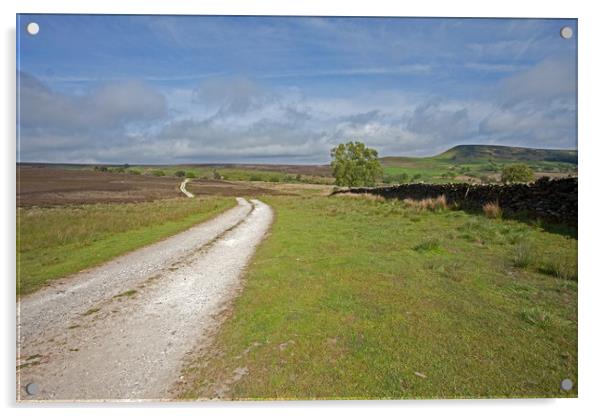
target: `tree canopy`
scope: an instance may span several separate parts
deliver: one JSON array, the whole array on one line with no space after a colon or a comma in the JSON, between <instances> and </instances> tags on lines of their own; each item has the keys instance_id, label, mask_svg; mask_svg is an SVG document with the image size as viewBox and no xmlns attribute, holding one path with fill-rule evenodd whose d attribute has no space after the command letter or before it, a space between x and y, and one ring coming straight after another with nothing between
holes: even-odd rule
<instances>
[{"instance_id":1,"label":"tree canopy","mask_svg":"<svg viewBox=\"0 0 602 416\"><path fill-rule=\"evenodd\" d=\"M524 164L512 164L504 167L502 171L501 179L503 183L523 183L530 182L534 180L534 172L528 165Z\"/></svg>"},{"instance_id":2,"label":"tree canopy","mask_svg":"<svg viewBox=\"0 0 602 416\"><path fill-rule=\"evenodd\" d=\"M331 149L331 165L335 179L335 184L339 186L374 186L377 180L381 178L383 174L382 168L378 159L378 154L376 150L368 147L363 143L358 141L351 141L344 144L342 143Z\"/></svg>"}]
</instances>

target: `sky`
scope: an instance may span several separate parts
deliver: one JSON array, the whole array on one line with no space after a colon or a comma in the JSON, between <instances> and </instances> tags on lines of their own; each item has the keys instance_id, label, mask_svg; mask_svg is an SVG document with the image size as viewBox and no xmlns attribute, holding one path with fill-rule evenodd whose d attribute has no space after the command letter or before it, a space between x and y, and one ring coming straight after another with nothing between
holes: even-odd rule
<instances>
[{"instance_id":1,"label":"sky","mask_svg":"<svg viewBox=\"0 0 602 416\"><path fill-rule=\"evenodd\" d=\"M329 163L329 150L338 143L357 139L378 150L380 156L431 156L459 144L490 144L546 148L573 149L577 147L576 101L577 21L552 19L331 18L305 17L50 15L21 15L17 16L18 135L17 160L23 162L165 164L194 163ZM39 33L33 37L25 31L29 22L39 23ZM570 26L574 35L570 40L560 37L560 28Z\"/></svg>"}]
</instances>

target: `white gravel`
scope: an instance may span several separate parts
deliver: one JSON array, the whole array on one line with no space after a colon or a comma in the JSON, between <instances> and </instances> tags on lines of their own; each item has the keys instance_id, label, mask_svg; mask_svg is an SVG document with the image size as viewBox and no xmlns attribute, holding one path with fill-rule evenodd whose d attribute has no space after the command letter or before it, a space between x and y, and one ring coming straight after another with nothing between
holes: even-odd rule
<instances>
[{"instance_id":1,"label":"white gravel","mask_svg":"<svg viewBox=\"0 0 602 416\"><path fill-rule=\"evenodd\" d=\"M270 226L273 215L271 208L261 201L238 199L238 206L214 219L160 242L120 257L101 266L60 281L22 299L18 305L18 351L17 394L19 400L169 400L169 391L179 378L184 358L200 344L217 321L214 317L232 297L240 283L240 278L245 266ZM26 394L25 387L29 383L37 383L40 392L32 396Z\"/></svg>"},{"instance_id":2,"label":"white gravel","mask_svg":"<svg viewBox=\"0 0 602 416\"><path fill-rule=\"evenodd\" d=\"M189 181L189 178L186 178L180 185L180 189L182 193L184 193L187 197L192 198L194 197L194 194L193 194L186 189L186 185Z\"/></svg>"}]
</instances>

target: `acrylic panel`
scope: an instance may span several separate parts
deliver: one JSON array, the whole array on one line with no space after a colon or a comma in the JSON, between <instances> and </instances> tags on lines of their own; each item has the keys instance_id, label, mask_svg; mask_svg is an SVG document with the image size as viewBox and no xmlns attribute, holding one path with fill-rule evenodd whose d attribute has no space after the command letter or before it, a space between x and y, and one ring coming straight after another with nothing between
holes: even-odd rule
<instances>
[{"instance_id":1,"label":"acrylic panel","mask_svg":"<svg viewBox=\"0 0 602 416\"><path fill-rule=\"evenodd\" d=\"M232 400L523 398L577 396L577 19L111 15L21 14L17 16L17 400L22 401L148 401Z\"/></svg>"}]
</instances>

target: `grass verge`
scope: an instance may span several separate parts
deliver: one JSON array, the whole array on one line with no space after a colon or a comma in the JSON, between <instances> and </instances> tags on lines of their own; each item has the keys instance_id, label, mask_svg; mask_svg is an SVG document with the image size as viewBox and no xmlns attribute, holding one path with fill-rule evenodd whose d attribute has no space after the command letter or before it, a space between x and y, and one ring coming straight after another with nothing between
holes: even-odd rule
<instances>
[{"instance_id":1,"label":"grass verge","mask_svg":"<svg viewBox=\"0 0 602 416\"><path fill-rule=\"evenodd\" d=\"M49 281L102 263L112 258L175 234L212 217L236 204L235 198L208 197L200 200L180 198L141 203L111 204L99 204L79 206L67 206L48 208L19 208L17 215L17 294L26 294L34 291Z\"/></svg>"},{"instance_id":2,"label":"grass verge","mask_svg":"<svg viewBox=\"0 0 602 416\"><path fill-rule=\"evenodd\" d=\"M492 221L484 216L450 210L416 212L399 201L382 201L358 198L294 197L275 196L264 199L276 209L277 216L270 236L257 251L248 271L245 289L234 304L230 315L213 342L186 370L182 398L219 397L254 399L531 397L561 397L577 395L576 386L571 392L560 391L560 382L567 377L577 382L577 282L553 277L540 271L542 265L561 254L576 260L577 240L548 232L538 227L508 220ZM514 266L515 245L528 240L535 262L518 267Z\"/></svg>"}]
</instances>

